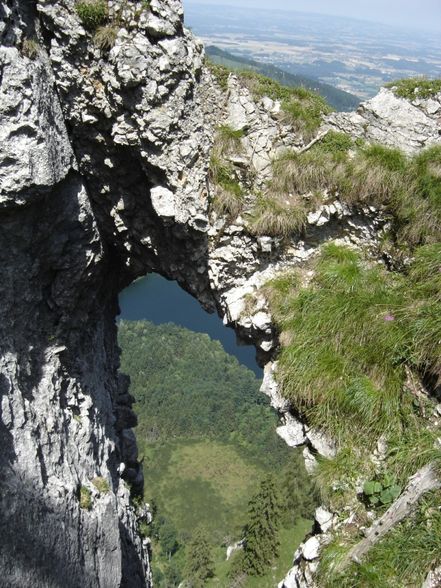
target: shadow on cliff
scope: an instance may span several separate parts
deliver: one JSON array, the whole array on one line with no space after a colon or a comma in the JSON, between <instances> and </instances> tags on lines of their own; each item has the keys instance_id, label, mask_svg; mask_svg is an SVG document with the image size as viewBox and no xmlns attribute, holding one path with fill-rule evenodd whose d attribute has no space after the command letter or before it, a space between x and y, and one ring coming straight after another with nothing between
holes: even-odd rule
<instances>
[{"instance_id":1,"label":"shadow on cliff","mask_svg":"<svg viewBox=\"0 0 441 588\"><path fill-rule=\"evenodd\" d=\"M118 394L116 332L113 318L116 312L116 290L102 243L81 179L74 172L52 190L29 195L28 203L0 211L0 371L0 586L7 588L107 587L118 583L116 569L114 584L103 582L102 578L110 577L112 570L106 571L106 551L103 520L90 514L86 520L71 492L63 497L63 469L68 469L71 477L77 476L78 491L83 480L94 476L101 466L110 470L115 494L120 482L116 469L119 459L115 426L114 401ZM126 575L121 585L129 587L145 586L139 554L123 524L119 523L115 504L105 517L111 517L117 536L113 550L120 548L124 560L117 563ZM80 440L75 453L71 452L74 418L85 409L87 418L92 421L89 436ZM108 459L103 450L104 439L116 446ZM84 396L92 398L93 410L81 408ZM47 432L47 419L57 421L53 433ZM54 501L49 495L57 486L58 477L60 496Z\"/></svg>"}]
</instances>

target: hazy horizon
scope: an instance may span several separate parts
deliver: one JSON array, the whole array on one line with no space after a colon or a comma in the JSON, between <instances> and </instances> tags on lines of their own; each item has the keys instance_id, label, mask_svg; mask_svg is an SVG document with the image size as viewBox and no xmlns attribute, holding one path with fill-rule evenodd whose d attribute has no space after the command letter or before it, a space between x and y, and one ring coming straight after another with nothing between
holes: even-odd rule
<instances>
[{"instance_id":1,"label":"hazy horizon","mask_svg":"<svg viewBox=\"0 0 441 588\"><path fill-rule=\"evenodd\" d=\"M386 4L384 0L359 0L355 6L352 0L333 0L332 4L325 0L272 0L270 8L267 0L183 0L185 5L227 5L242 8L255 8L271 10L277 9L289 11L352 18L402 28L435 32L441 32L441 0L420 0L417 4L413 1L407 0L387 0Z\"/></svg>"}]
</instances>

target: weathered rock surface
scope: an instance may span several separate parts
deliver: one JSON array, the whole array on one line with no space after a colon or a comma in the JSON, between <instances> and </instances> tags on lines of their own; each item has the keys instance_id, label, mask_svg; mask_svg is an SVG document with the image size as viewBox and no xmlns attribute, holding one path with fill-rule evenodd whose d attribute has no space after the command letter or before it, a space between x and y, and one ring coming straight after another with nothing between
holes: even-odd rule
<instances>
[{"instance_id":1,"label":"weathered rock surface","mask_svg":"<svg viewBox=\"0 0 441 588\"><path fill-rule=\"evenodd\" d=\"M208 282L206 278L206 161L212 125L206 112L216 116L215 95L206 97L201 67L202 47L183 29L181 2L152 0L151 13L134 21L134 13L126 14L114 48L108 55L99 53L77 17L74 0L28 2L16 0L0 4L1 27L0 152L0 234L1 252L0 435L2 450L0 461L0 569L2 585L10 587L138 587L150 585L149 546L137 533L137 520L149 515L132 507L129 488L141 490L143 482L132 426L136 425L127 379L118 373L119 364L115 320L118 291L136 275L158 268L171 277L185 274L188 287L203 298ZM103 477L109 490L99 492L92 481ZM28 58L25 48L31 38L37 51ZM122 3L112 2L111 11L120 8ZM134 2L129 10L138 10L142 4Z\"/></svg>"},{"instance_id":2,"label":"weathered rock surface","mask_svg":"<svg viewBox=\"0 0 441 588\"><path fill-rule=\"evenodd\" d=\"M441 110L441 94L429 99L416 99L412 101L396 96L392 89L383 88L374 98L361 104L355 113L335 113L329 116L325 128L333 128L347 133L355 137L401 149L410 155L415 153L423 148L441 144L440 126Z\"/></svg>"}]
</instances>

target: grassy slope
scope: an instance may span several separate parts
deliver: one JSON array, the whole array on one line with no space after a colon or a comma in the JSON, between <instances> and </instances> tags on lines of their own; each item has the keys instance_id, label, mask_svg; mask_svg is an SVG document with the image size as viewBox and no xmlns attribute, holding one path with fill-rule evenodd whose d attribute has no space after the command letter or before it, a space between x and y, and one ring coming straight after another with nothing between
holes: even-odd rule
<instances>
[{"instance_id":1,"label":"grassy slope","mask_svg":"<svg viewBox=\"0 0 441 588\"><path fill-rule=\"evenodd\" d=\"M274 66L236 56L230 53L213 46L208 46L206 49L207 54L213 62L227 67L234 70L250 70L268 77L284 85L293 87L302 86L319 94L328 101L330 105L338 111L354 110L359 104L361 100L356 96L347 92L338 89L332 86L304 76L290 74L279 68Z\"/></svg>"}]
</instances>

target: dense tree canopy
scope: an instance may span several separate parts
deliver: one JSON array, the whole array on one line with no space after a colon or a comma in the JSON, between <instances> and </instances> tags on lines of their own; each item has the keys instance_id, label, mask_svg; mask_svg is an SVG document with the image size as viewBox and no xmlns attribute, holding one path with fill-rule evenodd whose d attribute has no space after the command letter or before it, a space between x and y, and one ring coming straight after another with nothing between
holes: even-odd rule
<instances>
[{"instance_id":1,"label":"dense tree canopy","mask_svg":"<svg viewBox=\"0 0 441 588\"><path fill-rule=\"evenodd\" d=\"M278 468L287 458L289 451L283 441L275 435L277 418L264 395L259 392L260 382L251 371L225 352L220 342L210 339L208 335L193 332L173 324L155 325L147 321L120 321L119 340L122 350L122 370L131 376L131 392L136 400L135 408L139 418L137 433L139 439L151 441L179 438L206 437L226 442L232 442L249 456Z\"/></svg>"}]
</instances>

